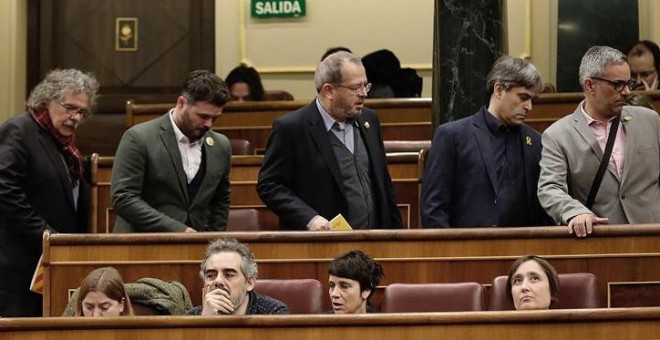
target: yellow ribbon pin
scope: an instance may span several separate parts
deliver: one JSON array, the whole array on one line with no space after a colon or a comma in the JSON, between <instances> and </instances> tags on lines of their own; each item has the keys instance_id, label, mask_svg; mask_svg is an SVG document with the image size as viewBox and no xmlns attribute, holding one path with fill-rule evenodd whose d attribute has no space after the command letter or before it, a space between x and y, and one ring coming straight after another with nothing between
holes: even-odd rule
<instances>
[{"instance_id":1,"label":"yellow ribbon pin","mask_svg":"<svg viewBox=\"0 0 660 340\"><path fill-rule=\"evenodd\" d=\"M369 129L370 127L370 123L367 121L365 121L363 125L366 129Z\"/></svg>"},{"instance_id":2,"label":"yellow ribbon pin","mask_svg":"<svg viewBox=\"0 0 660 340\"><path fill-rule=\"evenodd\" d=\"M623 119L623 121L629 121L633 118L630 116L624 116Z\"/></svg>"},{"instance_id":3,"label":"yellow ribbon pin","mask_svg":"<svg viewBox=\"0 0 660 340\"><path fill-rule=\"evenodd\" d=\"M205 141L208 146L212 146L214 145L214 141L211 137L207 137Z\"/></svg>"},{"instance_id":4,"label":"yellow ribbon pin","mask_svg":"<svg viewBox=\"0 0 660 340\"><path fill-rule=\"evenodd\" d=\"M525 142L526 144L531 146L532 145L532 141L531 137L527 136L525 138Z\"/></svg>"}]
</instances>

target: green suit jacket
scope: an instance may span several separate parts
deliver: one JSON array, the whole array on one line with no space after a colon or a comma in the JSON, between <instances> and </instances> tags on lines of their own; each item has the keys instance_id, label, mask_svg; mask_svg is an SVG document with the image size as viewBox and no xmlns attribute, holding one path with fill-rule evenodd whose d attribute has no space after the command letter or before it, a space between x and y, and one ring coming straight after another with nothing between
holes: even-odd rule
<instances>
[{"instance_id":1,"label":"green suit jacket","mask_svg":"<svg viewBox=\"0 0 660 340\"><path fill-rule=\"evenodd\" d=\"M187 226L185 222L189 220L192 228L201 231L218 231L226 229L230 198L230 186L229 177L231 152L229 140L223 135L209 130L202 139L206 158L206 172L196 195L192 201L188 197L186 176L171 121L168 113L159 118L137 125L127 130L120 141L113 166L111 190L113 207L117 216L113 232L165 232L184 231Z\"/></svg>"}]
</instances>

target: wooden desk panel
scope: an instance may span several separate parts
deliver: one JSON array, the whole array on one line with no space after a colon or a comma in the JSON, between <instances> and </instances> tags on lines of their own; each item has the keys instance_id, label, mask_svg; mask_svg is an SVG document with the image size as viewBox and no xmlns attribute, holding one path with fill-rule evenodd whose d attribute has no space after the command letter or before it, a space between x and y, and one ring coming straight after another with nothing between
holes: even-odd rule
<instances>
[{"instance_id":1,"label":"wooden desk panel","mask_svg":"<svg viewBox=\"0 0 660 340\"><path fill-rule=\"evenodd\" d=\"M241 103L231 102L226 105L223 111L223 115L214 122L213 129L225 135L231 139L248 139L257 153L261 153L265 150L271 131L272 123L279 117L287 113L308 105L310 101L282 101L280 102L245 102ZM383 139L390 140L432 140L431 116L432 108L430 98L393 98L391 99L367 99L365 105L377 112L381 125ZM127 104L126 115L126 123L127 127L159 117L174 105L168 103L156 104Z\"/></svg>"},{"instance_id":2,"label":"wooden desk panel","mask_svg":"<svg viewBox=\"0 0 660 340\"><path fill-rule=\"evenodd\" d=\"M405 152L387 154L388 169L393 180L398 203L410 206L411 226L417 228L419 224L419 185L423 172L422 153ZM231 192L230 202L232 207L249 205L256 206L263 206L264 204L258 196L256 189L256 183L263 158L263 155L252 155L248 156L232 156L232 163L230 172ZM99 157L95 154L92 158L92 212L90 232L95 233L106 233L111 229L108 223L107 209L111 207L111 196L110 189L112 176L111 175L114 157Z\"/></svg>"},{"instance_id":3,"label":"wooden desk panel","mask_svg":"<svg viewBox=\"0 0 660 340\"><path fill-rule=\"evenodd\" d=\"M244 127L265 126L270 127L275 119L287 113L309 105L311 101L299 101L241 102L230 102L224 108L222 116L214 122L214 127L218 128L231 127ZM366 99L365 106L377 111L381 123L430 122L431 112L431 98L392 98L390 99ZM150 104L134 104L130 100L126 107L126 123L127 127L156 118L162 115L175 105L170 103Z\"/></svg>"},{"instance_id":4,"label":"wooden desk panel","mask_svg":"<svg viewBox=\"0 0 660 340\"><path fill-rule=\"evenodd\" d=\"M286 113L307 105L310 101L231 103L226 106L223 116L215 123L215 128L219 129L229 137L249 140L258 153L264 150L273 120ZM367 106L376 110L381 122L385 139L418 140L423 138L417 132L427 135L431 139L431 131L432 103L431 98L395 98L391 99L367 99ZM95 115L79 131L79 146L88 153L99 152L105 155L114 154L119 140L125 128L160 116L175 105L168 103L162 104L140 104L131 106L131 110L127 110L125 115ZM581 93L543 93L535 100L532 111L527 122L540 133L555 120L573 112L583 97ZM407 128L400 130L387 128L388 124L424 123L427 127L418 130ZM660 107L660 91L645 92L655 103L656 107ZM99 135L99 128L103 133Z\"/></svg>"},{"instance_id":5,"label":"wooden desk panel","mask_svg":"<svg viewBox=\"0 0 660 340\"><path fill-rule=\"evenodd\" d=\"M117 267L128 282L150 276L183 282L196 302L200 301L198 270L205 248L209 241L220 236L234 237L250 245L259 263L261 278L314 278L325 284L327 280L327 265L331 259L349 250L360 249L377 258L383 265L386 274L383 284L398 282L461 282L474 281L489 285L494 277L505 274L515 258L523 254L538 254L549 259L560 273L579 272L590 272L598 276L602 304L607 305L607 282L660 281L660 271L651 269L660 267L660 224L652 225L596 226L594 234L588 239L576 240L560 227L420 230L383 230L340 232L288 232L171 234L49 235L44 244L44 259L46 276L44 302L46 315L59 315L66 305L67 289L77 287L88 272L97 267L111 265Z\"/></svg>"},{"instance_id":6,"label":"wooden desk panel","mask_svg":"<svg viewBox=\"0 0 660 340\"><path fill-rule=\"evenodd\" d=\"M162 340L177 339L287 339L334 340L433 339L523 339L531 336L535 339L655 339L660 333L660 308L500 312L432 313L345 315L300 315L232 317L208 317L178 316L118 318L50 318L0 319L0 337L6 340L77 339L157 339Z\"/></svg>"}]
</instances>

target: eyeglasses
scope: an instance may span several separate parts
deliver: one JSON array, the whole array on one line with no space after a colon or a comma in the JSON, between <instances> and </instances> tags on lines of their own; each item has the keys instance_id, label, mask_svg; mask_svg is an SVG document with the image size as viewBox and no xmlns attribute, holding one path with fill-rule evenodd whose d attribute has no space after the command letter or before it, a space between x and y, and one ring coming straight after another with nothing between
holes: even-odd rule
<instances>
[{"instance_id":1,"label":"eyeglasses","mask_svg":"<svg viewBox=\"0 0 660 340\"><path fill-rule=\"evenodd\" d=\"M622 81L624 80L614 81L598 77L589 77L592 79L598 80L606 82L612 86L618 92L622 92L626 86L632 91L635 87L636 83L634 80Z\"/></svg>"},{"instance_id":2,"label":"eyeglasses","mask_svg":"<svg viewBox=\"0 0 660 340\"><path fill-rule=\"evenodd\" d=\"M90 115L90 111L86 109L77 107L77 106L70 104L65 103L59 100L59 104L63 106L68 114L71 116L73 116L77 114L80 114L82 118L86 118Z\"/></svg>"},{"instance_id":3,"label":"eyeglasses","mask_svg":"<svg viewBox=\"0 0 660 340\"><path fill-rule=\"evenodd\" d=\"M333 84L333 86L344 88L345 88L351 91L356 94L360 94L362 90L367 95L373 85L370 83L365 84L367 85L359 84L361 85L350 86L346 86L339 84Z\"/></svg>"}]
</instances>

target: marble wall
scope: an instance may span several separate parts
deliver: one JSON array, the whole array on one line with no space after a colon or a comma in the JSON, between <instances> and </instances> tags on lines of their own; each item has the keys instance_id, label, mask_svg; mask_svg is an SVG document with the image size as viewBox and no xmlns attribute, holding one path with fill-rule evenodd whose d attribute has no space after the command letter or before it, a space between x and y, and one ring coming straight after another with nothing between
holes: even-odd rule
<instances>
[{"instance_id":1,"label":"marble wall","mask_svg":"<svg viewBox=\"0 0 660 340\"><path fill-rule=\"evenodd\" d=\"M503 26L502 17L502 0L436 0L435 19L434 62L434 85L433 89L434 107L434 126L471 115L480 107L485 104L487 95L485 81L486 75L502 49Z\"/></svg>"}]
</instances>

